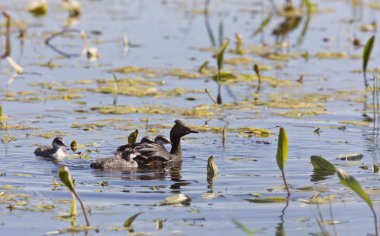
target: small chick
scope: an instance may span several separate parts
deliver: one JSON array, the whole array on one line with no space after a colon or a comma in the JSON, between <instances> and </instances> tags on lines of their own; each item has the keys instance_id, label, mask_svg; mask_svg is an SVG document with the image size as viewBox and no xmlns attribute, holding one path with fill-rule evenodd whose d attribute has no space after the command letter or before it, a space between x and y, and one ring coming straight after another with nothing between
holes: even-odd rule
<instances>
[{"instance_id":1,"label":"small chick","mask_svg":"<svg viewBox=\"0 0 380 236\"><path fill-rule=\"evenodd\" d=\"M65 145L62 137L57 137L53 140L52 145L52 147L46 146L42 146L37 148L34 152L35 155L53 159L56 160L61 160L68 156L68 154L66 151L66 145Z\"/></svg>"}]
</instances>

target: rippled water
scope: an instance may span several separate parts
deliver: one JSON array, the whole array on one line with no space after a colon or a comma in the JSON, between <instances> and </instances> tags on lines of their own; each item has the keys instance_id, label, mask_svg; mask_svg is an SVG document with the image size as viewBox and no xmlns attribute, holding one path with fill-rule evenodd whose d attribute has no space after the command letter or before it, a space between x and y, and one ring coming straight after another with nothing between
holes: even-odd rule
<instances>
[{"instance_id":1,"label":"rippled water","mask_svg":"<svg viewBox=\"0 0 380 236\"><path fill-rule=\"evenodd\" d=\"M12 28L12 56L26 71L8 86L12 70L5 60L1 60L1 96L4 114L10 117L6 124L28 126L27 130L0 130L2 138L8 134L17 138L8 145L0 145L0 170L6 174L0 177L0 188L10 184L17 189L0 191L29 194L28 203L10 211L7 204L0 204L0 235L42 235L48 232L69 227L70 223L56 219L59 214L69 210L69 203L61 204L62 199L71 200L69 192L63 186L53 191L52 181L62 163L68 166L76 180L78 192L91 212L90 220L93 225L99 226L101 235L126 235L127 231L113 231L113 227L120 227L128 217L138 212L144 212L134 223L134 231L163 235L244 235L243 231L235 226L232 220L238 220L249 228L257 230L258 235L278 235L285 232L289 235L305 235L322 232L317 223L320 213L326 221L332 219L340 221L334 226L339 235L365 235L373 232L373 219L367 206L359 198L339 184L336 176L328 176L323 181L314 181L312 167L309 160L311 155L321 155L353 175L370 191L377 210L380 197L377 188L379 177L368 170L362 170L358 166L377 164L377 138L370 124L364 127L349 125L343 131L337 128L342 126L341 121L362 121L363 102L330 99L324 106L329 113L314 117L288 118L273 114L284 110L261 106L246 110L225 109L208 118L186 117L168 114L158 115L133 114L121 115L103 115L90 110L94 106L113 105L114 95L89 92L83 92L84 97L77 100L44 100L36 102L5 101L8 92L31 91L45 97L56 92L30 84L37 82L65 82L83 80L112 79L111 69L128 65L166 70L180 68L194 72L206 60L214 61L210 53L198 49L213 47L205 28L204 1L83 1L83 14L73 28L87 31L91 44L99 49L100 58L92 63L83 57L63 58L44 44L45 37L63 29L67 14L56 1L50 1L47 16L34 17L25 11L26 1L0 1L0 6L11 14L14 20L26 21L26 38L22 48L19 43L16 28ZM220 134L209 132L186 136L183 142L184 161L180 169L155 171L105 172L90 169L91 160L101 157L110 156L117 146L124 144L129 133L138 128L142 137L146 134L144 119L149 117L149 124L162 124L170 127L175 119L181 119L190 125L203 126L206 120L210 126L237 128L249 126L267 128L276 133L268 138L246 137L235 132L227 133L227 144L223 147ZM294 81L304 74L304 84L296 86L272 87L264 84L260 93L265 101L271 93L286 94L295 97L308 93L334 94L344 90L351 90L361 99L363 87L362 75L351 71L361 68L361 59L318 59L313 56L307 60L301 58L285 61L272 61L250 54L245 56L261 63L282 68L261 72L266 75ZM312 16L303 44L278 51L292 53L308 52L311 56L321 51L344 52L348 55L361 55L362 48L354 49L348 38L359 37L363 45L371 33L359 31L360 25L380 20L378 12L368 7L369 0L357 6L348 1L316 1L320 12ZM218 28L222 22L224 37L232 39L230 47L234 48L234 33L240 33L247 45L260 45L262 39L269 45L273 45L275 40L271 33L272 29L284 19L275 15L261 36L251 36L271 9L269 1L241 1L211 1L209 20L215 39L219 41ZM52 140L32 135L56 131L63 132L67 143L74 139L81 144L95 143L91 150L99 148L99 152L90 153L90 159L68 159L58 164L34 156L33 152L37 144L50 144ZM289 156L285 170L292 193L287 208L285 203L267 204L249 203L247 199L254 198L248 193L259 193L265 196L287 196L281 187L282 179L275 160L277 144L277 125L285 126L289 139ZM144 106L156 104L187 109L212 102L205 93L198 93L166 98L117 96L117 105ZM151 80L166 81L165 89L180 87L216 91L218 86L210 79L183 79L165 75ZM222 87L223 102L228 103L252 98L255 89L243 82ZM314 205L301 202L320 191L301 191L296 189L306 186L323 187L329 190L320 195L333 194L338 196L331 204ZM80 53L84 44L78 36L71 38L56 38L51 43L69 53ZM167 197L179 193L192 197L191 205L180 207L154 205ZM206 178L207 159L212 154L221 172L212 186L208 184ZM73 123L91 123L113 118L121 120L105 122L105 127L90 131L72 128ZM335 159L338 154L363 153L365 158L358 162L343 162ZM295 45L302 29L302 24L285 39L290 45ZM36 212L30 209L41 204L56 204L56 208L47 212ZM63 67L51 69L36 65L53 60ZM374 67L379 58L379 48L375 46L370 66ZM127 53L123 49L123 35L128 36L132 45ZM253 73L249 65L236 67L238 72ZM163 229L156 229L154 219L164 219ZM142 76L116 74L120 78L133 78ZM169 135L169 129L160 129L161 134ZM318 136L314 131L319 126L322 131ZM334 234L333 226L326 226L330 233ZM275 1L278 8L282 6L283 1ZM196 101L188 101L185 97L195 97ZM108 182L108 186L101 187L102 180ZM86 113L77 113L77 109L84 109ZM97 83L85 86L96 88ZM256 141L270 141L268 145ZM234 56L227 52L226 58ZM80 215L79 223L84 224Z\"/></svg>"}]
</instances>

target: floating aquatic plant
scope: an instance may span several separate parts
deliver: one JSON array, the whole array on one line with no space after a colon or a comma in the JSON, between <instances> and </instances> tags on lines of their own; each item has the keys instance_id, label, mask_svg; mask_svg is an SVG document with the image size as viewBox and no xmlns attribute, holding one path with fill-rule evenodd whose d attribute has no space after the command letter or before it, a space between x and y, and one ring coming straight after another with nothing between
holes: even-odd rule
<instances>
[{"instance_id":1,"label":"floating aquatic plant","mask_svg":"<svg viewBox=\"0 0 380 236\"><path fill-rule=\"evenodd\" d=\"M336 172L336 170L335 166L325 159L323 157L319 156L311 156L310 159L314 169L314 171L323 171Z\"/></svg>"},{"instance_id":2,"label":"floating aquatic plant","mask_svg":"<svg viewBox=\"0 0 380 236\"><path fill-rule=\"evenodd\" d=\"M337 198L336 195L329 195L322 197L319 193L315 195L314 195L307 199L299 199L299 201L308 204L329 204Z\"/></svg>"},{"instance_id":3,"label":"floating aquatic plant","mask_svg":"<svg viewBox=\"0 0 380 236\"><path fill-rule=\"evenodd\" d=\"M347 187L353 191L367 203L371 210L373 214L374 218L375 232L376 236L378 236L377 216L375 211L374 208L373 204L369 195L362 187L358 181L352 176L347 173L343 170L338 168L337 173L338 177L340 180L341 184L342 184Z\"/></svg>"},{"instance_id":4,"label":"floating aquatic plant","mask_svg":"<svg viewBox=\"0 0 380 236\"><path fill-rule=\"evenodd\" d=\"M48 6L47 4L47 0L32 0L34 1L30 2L27 8L27 10L31 13L36 16L39 16L46 15Z\"/></svg>"},{"instance_id":5,"label":"floating aquatic plant","mask_svg":"<svg viewBox=\"0 0 380 236\"><path fill-rule=\"evenodd\" d=\"M369 87L368 86L368 82L366 74L367 72L367 68L370 57L374 44L375 39L375 35L373 35L367 42L364 48L362 56L363 63L362 65L363 73L365 88Z\"/></svg>"},{"instance_id":6,"label":"floating aquatic plant","mask_svg":"<svg viewBox=\"0 0 380 236\"><path fill-rule=\"evenodd\" d=\"M139 132L137 128L135 131L131 133L128 137L128 144L132 144L136 143L136 142Z\"/></svg>"},{"instance_id":7,"label":"floating aquatic plant","mask_svg":"<svg viewBox=\"0 0 380 236\"><path fill-rule=\"evenodd\" d=\"M280 130L278 138L278 144L276 157L276 161L278 166L282 173L282 176L289 198L290 194L289 188L286 181L286 179L284 169L286 163L288 152L288 140L286 132L284 128L280 126Z\"/></svg>"},{"instance_id":8,"label":"floating aquatic plant","mask_svg":"<svg viewBox=\"0 0 380 236\"><path fill-rule=\"evenodd\" d=\"M184 194L180 194L176 195L170 196L164 199L164 200L157 204L158 206L167 205L184 205L188 204L191 200L192 199L188 196Z\"/></svg>"},{"instance_id":9,"label":"floating aquatic plant","mask_svg":"<svg viewBox=\"0 0 380 236\"><path fill-rule=\"evenodd\" d=\"M77 17L81 15L81 11L82 11L80 2L79 2L75 0L64 0L64 4L63 2L65 8L69 13L69 17Z\"/></svg>"},{"instance_id":10,"label":"floating aquatic plant","mask_svg":"<svg viewBox=\"0 0 380 236\"><path fill-rule=\"evenodd\" d=\"M133 230L132 225L136 218L144 212L140 212L138 213L137 213L130 217L125 221L123 225L126 229L134 231Z\"/></svg>"},{"instance_id":11,"label":"floating aquatic plant","mask_svg":"<svg viewBox=\"0 0 380 236\"><path fill-rule=\"evenodd\" d=\"M238 54L243 55L244 53L244 48L243 50L244 44L243 39L241 35L242 34L236 33L235 36L236 41L235 45L236 45L234 52Z\"/></svg>"},{"instance_id":12,"label":"floating aquatic plant","mask_svg":"<svg viewBox=\"0 0 380 236\"><path fill-rule=\"evenodd\" d=\"M257 203L280 203L287 202L288 200L287 198L279 196L274 196L272 197L262 197L250 199L247 199L248 202Z\"/></svg>"},{"instance_id":13,"label":"floating aquatic plant","mask_svg":"<svg viewBox=\"0 0 380 236\"><path fill-rule=\"evenodd\" d=\"M338 155L337 159L339 160L352 161L358 161L362 159L364 155L359 153L356 153L352 154L344 154Z\"/></svg>"},{"instance_id":14,"label":"floating aquatic plant","mask_svg":"<svg viewBox=\"0 0 380 236\"><path fill-rule=\"evenodd\" d=\"M66 166L62 166L59 170L58 174L60 179L75 197L79 202L81 206L82 210L86 223L87 227L90 227L90 225L86 210L84 205L82 201L76 191L71 173L68 167ZM70 213L74 213L73 207L75 207L76 206L72 204L72 209L71 207Z\"/></svg>"},{"instance_id":15,"label":"floating aquatic plant","mask_svg":"<svg viewBox=\"0 0 380 236\"><path fill-rule=\"evenodd\" d=\"M348 58L348 54L344 52L338 52L322 51L324 52L320 52L316 53L315 57L319 59L346 59Z\"/></svg>"}]
</instances>

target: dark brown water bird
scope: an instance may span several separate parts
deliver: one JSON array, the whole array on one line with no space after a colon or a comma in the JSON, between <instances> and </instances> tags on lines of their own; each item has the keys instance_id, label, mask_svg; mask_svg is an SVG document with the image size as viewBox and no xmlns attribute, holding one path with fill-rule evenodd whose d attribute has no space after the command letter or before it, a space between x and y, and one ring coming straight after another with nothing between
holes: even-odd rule
<instances>
[{"instance_id":1,"label":"dark brown water bird","mask_svg":"<svg viewBox=\"0 0 380 236\"><path fill-rule=\"evenodd\" d=\"M175 120L174 125L170 132L170 136L171 148L170 152L160 143L142 143L134 148L139 154L133 159L138 163L139 167L145 167L154 166L158 164L164 164L168 162L177 162L182 160L182 155L181 138L186 135L193 133L199 133L193 130L187 126L180 120Z\"/></svg>"}]
</instances>

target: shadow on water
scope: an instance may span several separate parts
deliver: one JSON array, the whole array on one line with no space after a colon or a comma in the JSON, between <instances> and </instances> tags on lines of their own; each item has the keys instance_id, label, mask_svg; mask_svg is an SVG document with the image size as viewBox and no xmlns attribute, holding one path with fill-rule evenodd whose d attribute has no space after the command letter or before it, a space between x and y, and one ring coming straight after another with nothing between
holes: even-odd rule
<instances>
[{"instance_id":1,"label":"shadow on water","mask_svg":"<svg viewBox=\"0 0 380 236\"><path fill-rule=\"evenodd\" d=\"M372 128L371 130L364 130L363 128L363 137L365 141L366 149L370 154L375 165L378 161L379 143L379 133L380 119L379 115L380 109L379 94L378 79L376 75L373 79L372 94L371 92L372 98L372 107L368 106L367 101L367 99L365 99L365 103L364 107L365 111L363 115L365 120L369 121L373 123ZM373 117L374 118L372 118L367 115L366 114L371 111L368 110L372 109Z\"/></svg>"},{"instance_id":2,"label":"shadow on water","mask_svg":"<svg viewBox=\"0 0 380 236\"><path fill-rule=\"evenodd\" d=\"M181 169L182 171L182 162L178 162L176 163L172 163L162 168L156 169L133 169L126 171L122 171L112 170L108 171L94 170L93 173L95 177L119 177L124 180L132 181L139 180L147 181L156 180L162 181L167 180L171 180L173 184L165 185L161 183L159 185L160 188L167 188L171 189L171 193L175 194L179 194L183 186L187 186L191 184L191 182L186 180L182 180Z\"/></svg>"},{"instance_id":3,"label":"shadow on water","mask_svg":"<svg viewBox=\"0 0 380 236\"><path fill-rule=\"evenodd\" d=\"M277 224L276 229L275 235L278 236L285 236L286 234L284 225L285 223L285 214L287 207L288 209L289 203L289 199L288 197L286 203L284 207L281 211L281 214L279 218L280 218L280 222Z\"/></svg>"},{"instance_id":4,"label":"shadow on water","mask_svg":"<svg viewBox=\"0 0 380 236\"><path fill-rule=\"evenodd\" d=\"M335 174L335 172L331 171L318 171L314 170L311 175L311 182L316 182L328 179L330 175L331 176L334 176Z\"/></svg>"}]
</instances>

